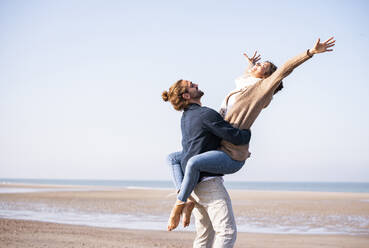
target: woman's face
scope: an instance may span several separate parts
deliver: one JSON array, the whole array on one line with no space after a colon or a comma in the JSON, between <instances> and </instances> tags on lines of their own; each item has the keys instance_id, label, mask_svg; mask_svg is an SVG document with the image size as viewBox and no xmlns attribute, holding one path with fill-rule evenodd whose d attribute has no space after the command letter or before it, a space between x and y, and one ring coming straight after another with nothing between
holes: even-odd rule
<instances>
[{"instance_id":1,"label":"woman's face","mask_svg":"<svg viewBox=\"0 0 369 248\"><path fill-rule=\"evenodd\" d=\"M264 62L262 63L256 63L250 70L251 73L254 77L259 78L263 78L267 71L268 72L270 68L270 63L268 62Z\"/></svg>"}]
</instances>

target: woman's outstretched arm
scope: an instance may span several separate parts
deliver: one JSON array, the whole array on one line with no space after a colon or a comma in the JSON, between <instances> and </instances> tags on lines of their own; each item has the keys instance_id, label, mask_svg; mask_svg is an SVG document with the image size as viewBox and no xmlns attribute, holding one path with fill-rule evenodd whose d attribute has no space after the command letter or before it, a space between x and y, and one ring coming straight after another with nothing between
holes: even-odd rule
<instances>
[{"instance_id":1,"label":"woman's outstretched arm","mask_svg":"<svg viewBox=\"0 0 369 248\"><path fill-rule=\"evenodd\" d=\"M274 91L278 86L281 80L287 76L297 67L309 59L315 54L333 51L332 47L336 44L332 37L325 41L321 43L319 38L313 48L309 49L301 54L298 55L289 60L279 68L270 76L264 80L262 85L268 91Z\"/></svg>"}]
</instances>

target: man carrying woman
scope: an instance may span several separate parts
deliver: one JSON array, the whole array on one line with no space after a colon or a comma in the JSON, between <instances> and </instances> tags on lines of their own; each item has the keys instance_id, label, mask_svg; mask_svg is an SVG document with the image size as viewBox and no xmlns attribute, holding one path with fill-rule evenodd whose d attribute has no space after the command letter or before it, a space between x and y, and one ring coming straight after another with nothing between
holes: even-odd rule
<instances>
[{"instance_id":1,"label":"man carrying woman","mask_svg":"<svg viewBox=\"0 0 369 248\"><path fill-rule=\"evenodd\" d=\"M201 106L200 99L203 93L198 91L197 85L193 85L191 81L180 80L170 88L169 92L165 91L162 96L164 100L170 101L176 110L184 110L181 123L182 133L182 143L183 149L181 153L177 155L177 160L171 160L172 169L177 172L176 185L179 191L176 203L173 208L168 225L168 231L173 229L179 224L179 217L191 193L201 178L201 173L228 174L238 171L243 165L246 159L250 156L248 142L237 140L241 138L236 135L242 136L242 129L248 131L262 110L269 105L275 92L281 89L281 82L286 77L297 67L309 59L315 54L332 51L331 47L335 46L335 41L333 37L323 42L317 41L312 49L309 49L289 60L278 69L270 62L258 63L254 64L240 80L236 89L228 94L220 111L226 121L227 121L234 127L241 129L232 133L234 137L222 137L223 133L218 133L217 126L217 118L213 119L211 124L207 121L199 122L183 121L191 111ZM221 139L220 146L211 150L197 148L196 152L189 152L193 146L199 145L196 134L191 131L198 125L206 131L211 133ZM191 102L191 96L191 92L199 97L197 102ZM253 58L248 60L253 63L259 58L254 55ZM208 116L202 113L202 111L198 111L200 116ZM182 170L183 177L181 179L179 168ZM180 108L177 108L178 104L182 104ZM217 141L213 144L218 145ZM209 147L207 142L204 143Z\"/></svg>"}]
</instances>

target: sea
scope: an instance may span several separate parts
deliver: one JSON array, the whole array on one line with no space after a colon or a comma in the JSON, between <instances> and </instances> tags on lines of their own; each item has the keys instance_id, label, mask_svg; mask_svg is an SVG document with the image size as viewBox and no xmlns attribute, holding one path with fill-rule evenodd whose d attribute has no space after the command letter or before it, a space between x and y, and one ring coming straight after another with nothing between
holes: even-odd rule
<instances>
[{"instance_id":1,"label":"sea","mask_svg":"<svg viewBox=\"0 0 369 248\"><path fill-rule=\"evenodd\" d=\"M226 179L224 183L227 189L271 191L300 191L323 192L341 192L364 193L369 193L369 182L262 182L234 181L228 181ZM173 181L136 180L97 180L75 179L20 179L0 178L0 184L30 184L53 185L84 186L102 186L126 188L169 189L173 189Z\"/></svg>"},{"instance_id":2,"label":"sea","mask_svg":"<svg viewBox=\"0 0 369 248\"><path fill-rule=\"evenodd\" d=\"M16 202L7 200L6 194L41 192L76 191L110 188L147 189L173 189L173 183L169 181L110 180L43 179L20 179L0 178L0 218L38 221L67 224L115 228L151 230L165 230L168 213L156 215L130 214L113 214L98 212L89 212L63 206L51 205L40 202L30 202L24 201ZM311 234L335 234L358 235L369 235L369 211L368 214L360 215L327 215L298 213L297 215L286 215L282 217L273 215L255 216L236 216L238 232L268 233ZM339 182L240 182L225 180L225 187L230 190L275 191L299 191L322 192L338 192L369 193L369 183ZM369 199L364 197L361 201L365 206L369 205ZM185 229L180 227L179 231L194 231L194 226ZM51 185L65 185L71 187L51 187ZM22 184L26 187L16 187L12 184ZM34 187L34 185L45 185L45 187Z\"/></svg>"}]
</instances>

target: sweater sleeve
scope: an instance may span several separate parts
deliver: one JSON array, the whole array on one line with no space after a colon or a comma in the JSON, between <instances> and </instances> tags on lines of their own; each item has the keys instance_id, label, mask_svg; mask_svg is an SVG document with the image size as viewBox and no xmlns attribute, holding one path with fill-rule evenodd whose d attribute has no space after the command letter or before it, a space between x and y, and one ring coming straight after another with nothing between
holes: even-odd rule
<instances>
[{"instance_id":1,"label":"sweater sleeve","mask_svg":"<svg viewBox=\"0 0 369 248\"><path fill-rule=\"evenodd\" d=\"M305 51L305 52L294 57L290 59L273 73L272 75L267 78L263 80L262 86L264 90L268 93L275 90L283 79L289 75L294 69L312 57L312 56L308 54L308 51Z\"/></svg>"},{"instance_id":2,"label":"sweater sleeve","mask_svg":"<svg viewBox=\"0 0 369 248\"><path fill-rule=\"evenodd\" d=\"M228 122L223 119L220 114L215 111L208 111L203 119L203 123L205 130L206 130L212 133L216 136L229 142L235 145L245 145L249 143L251 137L251 133L249 129L242 130L234 127Z\"/></svg>"}]
</instances>

